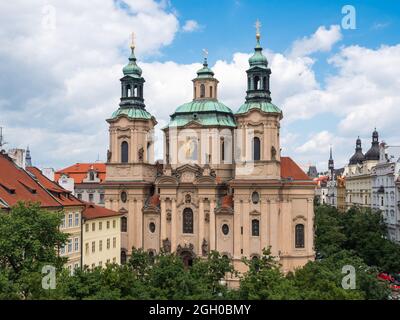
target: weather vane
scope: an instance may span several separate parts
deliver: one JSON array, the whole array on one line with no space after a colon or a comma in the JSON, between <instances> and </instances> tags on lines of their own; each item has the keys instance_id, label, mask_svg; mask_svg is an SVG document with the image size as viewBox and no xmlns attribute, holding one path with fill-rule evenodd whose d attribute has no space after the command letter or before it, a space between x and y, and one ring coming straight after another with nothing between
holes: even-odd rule
<instances>
[{"instance_id":1,"label":"weather vane","mask_svg":"<svg viewBox=\"0 0 400 320\"><path fill-rule=\"evenodd\" d=\"M209 54L207 49L203 49L202 52L203 50L203 56L206 60L208 58L208 54Z\"/></svg>"},{"instance_id":2,"label":"weather vane","mask_svg":"<svg viewBox=\"0 0 400 320\"><path fill-rule=\"evenodd\" d=\"M135 48L135 36L134 32L132 32L131 37L131 46L130 46L132 49Z\"/></svg>"}]
</instances>

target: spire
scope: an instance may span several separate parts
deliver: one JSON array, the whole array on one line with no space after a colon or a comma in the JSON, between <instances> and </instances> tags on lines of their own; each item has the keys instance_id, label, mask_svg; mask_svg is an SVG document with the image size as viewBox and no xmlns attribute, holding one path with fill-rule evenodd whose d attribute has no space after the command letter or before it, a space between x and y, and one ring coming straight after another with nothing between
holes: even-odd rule
<instances>
[{"instance_id":1,"label":"spire","mask_svg":"<svg viewBox=\"0 0 400 320\"><path fill-rule=\"evenodd\" d=\"M328 160L333 160L332 153L332 144L330 147L330 159Z\"/></svg>"},{"instance_id":2,"label":"spire","mask_svg":"<svg viewBox=\"0 0 400 320\"><path fill-rule=\"evenodd\" d=\"M30 153L29 146L27 146L25 160L25 165L26 167L30 167L32 166L31 157Z\"/></svg>"},{"instance_id":3,"label":"spire","mask_svg":"<svg viewBox=\"0 0 400 320\"><path fill-rule=\"evenodd\" d=\"M134 50L135 50L135 36L133 32L132 32L130 48L131 48L131 54L129 57L129 62L123 69L124 76L125 75L129 75L131 76L140 78L142 74L142 69L137 65L136 61L137 61Z\"/></svg>"},{"instance_id":4,"label":"spire","mask_svg":"<svg viewBox=\"0 0 400 320\"><path fill-rule=\"evenodd\" d=\"M198 77L196 78L213 78L214 74L214 72L208 66L208 53L207 49L203 49L203 67L199 70L197 72Z\"/></svg>"},{"instance_id":5,"label":"spire","mask_svg":"<svg viewBox=\"0 0 400 320\"><path fill-rule=\"evenodd\" d=\"M328 163L328 168L331 172L331 178L333 179L334 163L334 162L332 154L332 146L330 146L330 157Z\"/></svg>"}]
</instances>

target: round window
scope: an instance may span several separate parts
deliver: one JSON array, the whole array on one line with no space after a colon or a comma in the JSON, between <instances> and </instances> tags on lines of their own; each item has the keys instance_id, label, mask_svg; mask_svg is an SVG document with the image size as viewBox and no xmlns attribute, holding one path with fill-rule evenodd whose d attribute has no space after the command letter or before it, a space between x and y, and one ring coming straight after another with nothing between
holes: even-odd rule
<instances>
[{"instance_id":1,"label":"round window","mask_svg":"<svg viewBox=\"0 0 400 320\"><path fill-rule=\"evenodd\" d=\"M121 196L121 200L124 204L127 200L127 194L125 191L121 192L120 198Z\"/></svg>"},{"instance_id":2,"label":"round window","mask_svg":"<svg viewBox=\"0 0 400 320\"><path fill-rule=\"evenodd\" d=\"M259 201L259 196L258 192L254 191L252 194L252 200L253 204L257 204Z\"/></svg>"},{"instance_id":3,"label":"round window","mask_svg":"<svg viewBox=\"0 0 400 320\"><path fill-rule=\"evenodd\" d=\"M156 226L154 222L151 222L149 225L149 229L151 233L154 233L156 228Z\"/></svg>"},{"instance_id":4,"label":"round window","mask_svg":"<svg viewBox=\"0 0 400 320\"><path fill-rule=\"evenodd\" d=\"M223 224L225 225L222 225L222 231L224 235L227 235L229 232L229 226L227 224Z\"/></svg>"}]
</instances>

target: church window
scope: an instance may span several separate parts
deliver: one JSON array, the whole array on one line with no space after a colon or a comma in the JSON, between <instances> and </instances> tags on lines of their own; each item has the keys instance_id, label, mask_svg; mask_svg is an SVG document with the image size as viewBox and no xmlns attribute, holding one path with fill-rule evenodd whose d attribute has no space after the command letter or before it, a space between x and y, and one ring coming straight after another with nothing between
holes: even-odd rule
<instances>
[{"instance_id":1,"label":"church window","mask_svg":"<svg viewBox=\"0 0 400 320\"><path fill-rule=\"evenodd\" d=\"M154 233L156 228L156 226L154 222L150 222L149 227L149 231L152 233Z\"/></svg>"},{"instance_id":2,"label":"church window","mask_svg":"<svg viewBox=\"0 0 400 320\"><path fill-rule=\"evenodd\" d=\"M267 88L267 84L266 81L267 83L267 78L265 77L263 77L263 89L266 90Z\"/></svg>"},{"instance_id":3,"label":"church window","mask_svg":"<svg viewBox=\"0 0 400 320\"><path fill-rule=\"evenodd\" d=\"M304 230L304 225L302 224L297 224L295 227L295 247L298 248L304 248L305 237Z\"/></svg>"},{"instance_id":4,"label":"church window","mask_svg":"<svg viewBox=\"0 0 400 320\"><path fill-rule=\"evenodd\" d=\"M136 97L138 96L138 87L139 86L135 85L133 91L133 95L131 96Z\"/></svg>"},{"instance_id":5,"label":"church window","mask_svg":"<svg viewBox=\"0 0 400 320\"><path fill-rule=\"evenodd\" d=\"M127 259L126 254L127 253L123 250L122 252L121 250L121 264L125 264Z\"/></svg>"},{"instance_id":6,"label":"church window","mask_svg":"<svg viewBox=\"0 0 400 320\"><path fill-rule=\"evenodd\" d=\"M260 160L261 152L261 145L260 138L256 137L254 137L253 140L253 145L252 143L253 149L253 160L256 161Z\"/></svg>"},{"instance_id":7,"label":"church window","mask_svg":"<svg viewBox=\"0 0 400 320\"><path fill-rule=\"evenodd\" d=\"M205 85L203 84L201 84L200 89L200 98L204 98L205 96Z\"/></svg>"},{"instance_id":8,"label":"church window","mask_svg":"<svg viewBox=\"0 0 400 320\"><path fill-rule=\"evenodd\" d=\"M127 163L128 161L128 142L124 141L121 144L121 162L123 163Z\"/></svg>"},{"instance_id":9,"label":"church window","mask_svg":"<svg viewBox=\"0 0 400 320\"><path fill-rule=\"evenodd\" d=\"M214 87L210 86L210 98L213 98L213 88Z\"/></svg>"},{"instance_id":10,"label":"church window","mask_svg":"<svg viewBox=\"0 0 400 320\"><path fill-rule=\"evenodd\" d=\"M92 181L95 179L95 176L93 171L90 171L89 176L89 180Z\"/></svg>"},{"instance_id":11,"label":"church window","mask_svg":"<svg viewBox=\"0 0 400 320\"><path fill-rule=\"evenodd\" d=\"M252 200L253 204L257 204L259 201L259 193L255 191L252 193Z\"/></svg>"},{"instance_id":12,"label":"church window","mask_svg":"<svg viewBox=\"0 0 400 320\"><path fill-rule=\"evenodd\" d=\"M127 217L122 217L121 220L121 232L127 232Z\"/></svg>"},{"instance_id":13,"label":"church window","mask_svg":"<svg viewBox=\"0 0 400 320\"><path fill-rule=\"evenodd\" d=\"M193 233L193 213L192 209L189 208L185 208L183 212L183 233Z\"/></svg>"},{"instance_id":14,"label":"church window","mask_svg":"<svg viewBox=\"0 0 400 320\"><path fill-rule=\"evenodd\" d=\"M259 220L255 219L253 219L252 222L252 236L259 236Z\"/></svg>"},{"instance_id":15,"label":"church window","mask_svg":"<svg viewBox=\"0 0 400 320\"><path fill-rule=\"evenodd\" d=\"M222 231L224 235L228 235L229 233L229 226L227 224L223 224L222 227Z\"/></svg>"},{"instance_id":16,"label":"church window","mask_svg":"<svg viewBox=\"0 0 400 320\"><path fill-rule=\"evenodd\" d=\"M122 191L120 197L121 197L121 201L124 203L126 203L127 199L127 193L124 191Z\"/></svg>"}]
</instances>

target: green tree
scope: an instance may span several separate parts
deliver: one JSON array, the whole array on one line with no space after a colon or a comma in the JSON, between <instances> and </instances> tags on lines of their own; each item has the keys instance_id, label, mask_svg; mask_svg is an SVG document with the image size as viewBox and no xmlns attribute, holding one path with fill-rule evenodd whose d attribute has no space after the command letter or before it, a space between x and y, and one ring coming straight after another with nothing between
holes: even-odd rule
<instances>
[{"instance_id":1,"label":"green tree","mask_svg":"<svg viewBox=\"0 0 400 320\"><path fill-rule=\"evenodd\" d=\"M8 293L13 297L17 296L23 299L33 298L41 296L43 293L41 286L42 277L41 270L44 265L51 265L60 270L65 262L65 259L59 257L56 250L60 246L66 243L68 236L58 230L61 222L61 213L52 212L42 209L39 204L27 203L18 203L9 213L0 215L0 266L2 279L7 279L12 285L4 287L6 291L12 290Z\"/></svg>"}]
</instances>

